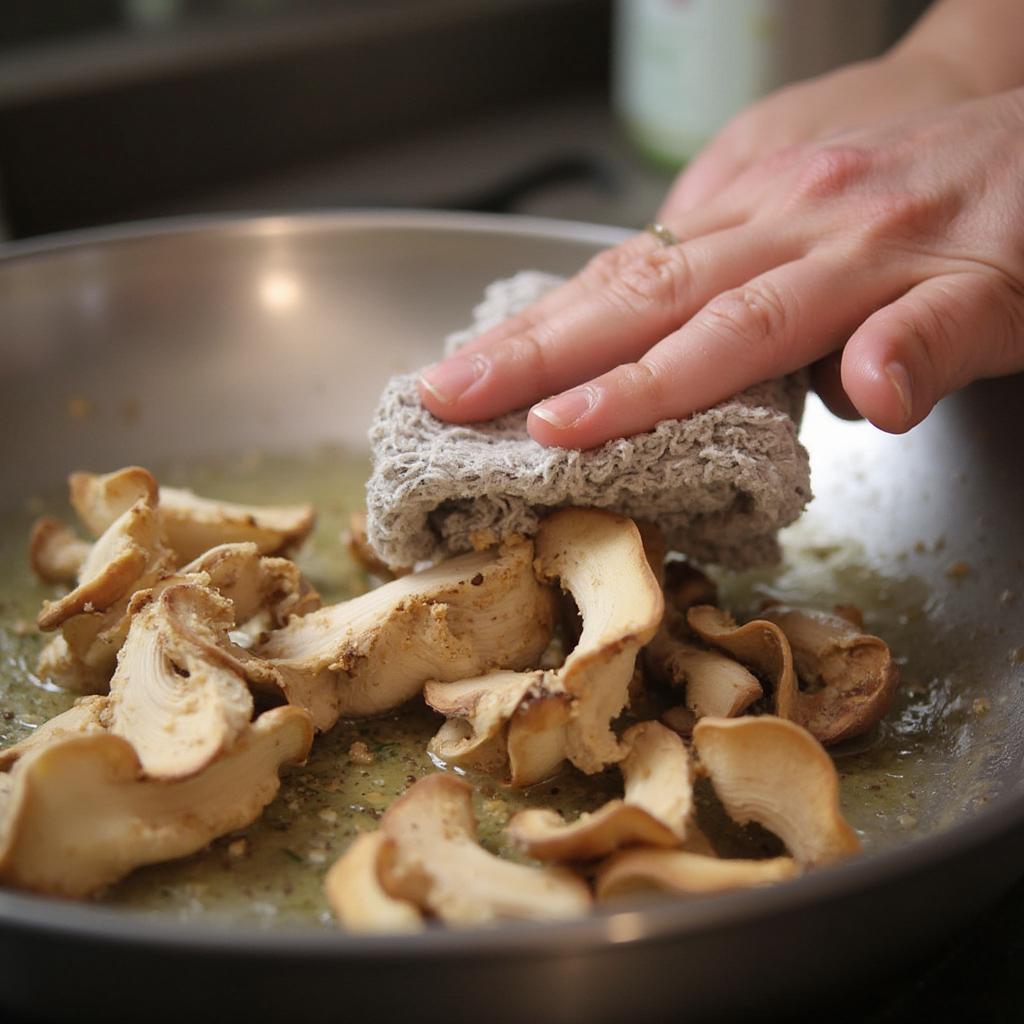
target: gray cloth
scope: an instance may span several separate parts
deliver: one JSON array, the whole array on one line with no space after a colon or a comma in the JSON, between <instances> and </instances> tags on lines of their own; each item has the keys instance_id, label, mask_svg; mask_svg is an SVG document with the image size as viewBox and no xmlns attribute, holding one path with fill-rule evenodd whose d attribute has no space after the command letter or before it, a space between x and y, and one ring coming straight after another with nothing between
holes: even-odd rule
<instances>
[{"instance_id":1,"label":"gray cloth","mask_svg":"<svg viewBox=\"0 0 1024 1024\"><path fill-rule=\"evenodd\" d=\"M670 547L700 562L741 569L778 559L777 530L795 520L811 497L808 456L796 435L807 387L804 374L760 384L714 407L681 420L665 420L650 431L585 452L540 446L527 435L525 409L482 424L450 425L435 418L419 404L415 374L394 377L384 391L369 435L374 468L367 486L368 531L370 543L387 563L398 566L472 549L475 543L517 533L532 535L545 512L567 505L598 507L659 524ZM489 286L469 328L448 338L448 352L538 298L560 280L538 272L525 272Z\"/></svg>"}]
</instances>

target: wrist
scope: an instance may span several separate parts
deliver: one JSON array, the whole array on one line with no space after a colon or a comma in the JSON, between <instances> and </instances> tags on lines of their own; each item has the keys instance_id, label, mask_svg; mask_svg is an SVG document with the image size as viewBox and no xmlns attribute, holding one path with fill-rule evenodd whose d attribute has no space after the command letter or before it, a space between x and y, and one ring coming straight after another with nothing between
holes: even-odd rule
<instances>
[{"instance_id":1,"label":"wrist","mask_svg":"<svg viewBox=\"0 0 1024 1024\"><path fill-rule=\"evenodd\" d=\"M903 81L913 80L933 88L936 93L941 93L947 101L978 99L996 90L988 87L971 68L970 64L942 50L929 45L917 44L911 37L899 43L878 59L879 64L888 68L897 79Z\"/></svg>"},{"instance_id":2,"label":"wrist","mask_svg":"<svg viewBox=\"0 0 1024 1024\"><path fill-rule=\"evenodd\" d=\"M909 60L923 66L930 65L932 73L947 76L957 85L965 90L965 97L980 98L1024 85L1024 69L1020 49L1020 0L937 0L909 33L890 50L888 56L897 60Z\"/></svg>"}]
</instances>

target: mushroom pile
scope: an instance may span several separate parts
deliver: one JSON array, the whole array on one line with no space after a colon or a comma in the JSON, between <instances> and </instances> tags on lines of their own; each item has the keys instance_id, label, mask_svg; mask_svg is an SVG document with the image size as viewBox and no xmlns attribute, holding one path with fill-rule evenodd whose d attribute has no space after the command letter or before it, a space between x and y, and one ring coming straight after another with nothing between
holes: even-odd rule
<instances>
[{"instance_id":1,"label":"mushroom pile","mask_svg":"<svg viewBox=\"0 0 1024 1024\"><path fill-rule=\"evenodd\" d=\"M40 674L82 695L76 704L0 754L0 883L74 898L95 894L141 865L186 855L253 821L277 793L281 766L305 760L314 737L342 720L381 715L420 697L444 719L428 749L439 771L411 784L388 808L375 832L361 833L326 874L326 899L342 927L357 931L414 931L433 920L460 927L511 918L548 919L576 916L598 901L646 890L693 895L784 880L857 852L860 843L840 812L837 774L824 747L872 728L891 702L899 676L889 649L848 610L831 613L775 605L742 625L718 605L715 585L697 569L666 554L658 530L605 511L565 508L546 517L533 539L515 537L431 566L387 570L366 546L355 519L349 548L382 583L358 597L326 607L291 559L315 523L310 507L252 507L214 501L158 484L149 471L131 467L104 475L76 473L70 477L70 501L92 542L52 518L36 522L29 545L38 576L68 588L40 611L39 628L56 634L40 655ZM480 844L470 780L485 773L512 787L529 787L563 771L594 775L612 770L622 777L622 796L570 821L541 804L515 814L505 832L519 859L501 859ZM786 854L762 859L723 858L699 823L694 784L704 778L727 816L742 825L753 821L779 838ZM657 717L649 695L680 692L683 700Z\"/></svg>"}]
</instances>

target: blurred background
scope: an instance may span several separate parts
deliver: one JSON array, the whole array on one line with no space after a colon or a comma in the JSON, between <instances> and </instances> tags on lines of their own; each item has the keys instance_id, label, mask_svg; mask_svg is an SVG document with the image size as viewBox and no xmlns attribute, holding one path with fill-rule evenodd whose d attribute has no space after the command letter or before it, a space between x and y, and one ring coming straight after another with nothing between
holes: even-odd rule
<instances>
[{"instance_id":1,"label":"blurred background","mask_svg":"<svg viewBox=\"0 0 1024 1024\"><path fill-rule=\"evenodd\" d=\"M111 222L178 214L341 207L392 206L523 212L631 226L649 221L674 171L733 111L780 84L883 51L927 5L927 0L460 0L4 0L0 27L0 239L20 238Z\"/></svg>"}]
</instances>

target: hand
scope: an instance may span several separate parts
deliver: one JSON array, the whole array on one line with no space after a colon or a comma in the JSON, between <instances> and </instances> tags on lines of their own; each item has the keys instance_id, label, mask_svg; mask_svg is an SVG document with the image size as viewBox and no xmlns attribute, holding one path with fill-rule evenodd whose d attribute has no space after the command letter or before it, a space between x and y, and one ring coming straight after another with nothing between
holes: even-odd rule
<instances>
[{"instance_id":1,"label":"hand","mask_svg":"<svg viewBox=\"0 0 1024 1024\"><path fill-rule=\"evenodd\" d=\"M752 165L787 146L824 139L847 131L871 126L976 98L975 86L939 55L899 49L890 55L850 65L821 76L787 86L752 104L730 120L678 177L658 215L658 221L671 221L714 197Z\"/></svg>"},{"instance_id":2,"label":"hand","mask_svg":"<svg viewBox=\"0 0 1024 1024\"><path fill-rule=\"evenodd\" d=\"M709 201L666 222L681 243L666 247L646 232L596 257L581 273L523 313L477 339L449 360L423 372L421 397L428 410L451 422L483 420L555 395L530 410L529 431L539 443L586 449L713 404L754 383L798 369L841 349L841 387L852 407L882 429L900 433L922 420L939 398L973 379L1024 370L1024 109L1024 90L1016 90L881 128L856 130L823 142L792 146L750 166Z\"/></svg>"}]
</instances>

